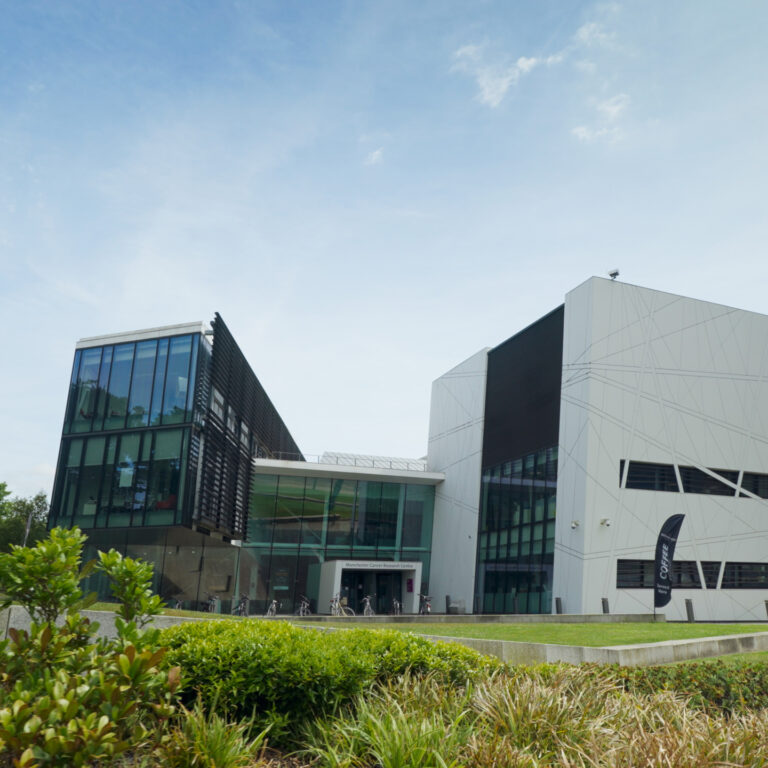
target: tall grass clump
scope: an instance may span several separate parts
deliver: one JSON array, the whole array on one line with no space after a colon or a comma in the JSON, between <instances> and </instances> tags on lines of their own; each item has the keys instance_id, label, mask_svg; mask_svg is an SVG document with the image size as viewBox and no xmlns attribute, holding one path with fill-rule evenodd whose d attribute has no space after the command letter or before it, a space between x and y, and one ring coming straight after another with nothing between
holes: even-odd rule
<instances>
[{"instance_id":1,"label":"tall grass clump","mask_svg":"<svg viewBox=\"0 0 768 768\"><path fill-rule=\"evenodd\" d=\"M563 766L584 768L667 767L761 766L768 764L768 710L735 715L693 709L685 698L670 692L644 694L624 690L620 679L604 673L596 679L593 669L564 666L553 668L501 671L457 688L432 675L417 680L405 675L401 680L377 685L370 695L360 694L352 705L306 731L307 755L320 768L346 768L377 765L393 768L411 766L463 766L467 768Z\"/></svg>"}]
</instances>

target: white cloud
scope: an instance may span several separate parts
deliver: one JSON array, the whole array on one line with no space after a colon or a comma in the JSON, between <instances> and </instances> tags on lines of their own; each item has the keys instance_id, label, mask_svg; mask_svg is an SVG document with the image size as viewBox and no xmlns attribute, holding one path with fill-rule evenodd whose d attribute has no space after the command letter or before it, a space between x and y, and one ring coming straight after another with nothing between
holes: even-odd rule
<instances>
[{"instance_id":1,"label":"white cloud","mask_svg":"<svg viewBox=\"0 0 768 768\"><path fill-rule=\"evenodd\" d=\"M609 127L595 128L583 125L572 128L571 132L576 138L583 142L588 143L603 139L614 139L618 136L617 128L607 128Z\"/></svg>"},{"instance_id":2,"label":"white cloud","mask_svg":"<svg viewBox=\"0 0 768 768\"><path fill-rule=\"evenodd\" d=\"M604 31L603 26L596 22L587 22L578 29L574 36L576 42L587 47L596 46L608 46L612 44L613 40L613 35Z\"/></svg>"},{"instance_id":3,"label":"white cloud","mask_svg":"<svg viewBox=\"0 0 768 768\"><path fill-rule=\"evenodd\" d=\"M488 62L483 47L475 45L468 45L460 48L454 54L455 61L454 70L464 72L474 77L479 90L478 97L480 102L494 108L500 104L510 87L518 82L521 76L529 73L543 61L535 57L519 57L513 64L506 64L499 62ZM545 60L547 64L558 62Z\"/></svg>"},{"instance_id":4,"label":"white cloud","mask_svg":"<svg viewBox=\"0 0 768 768\"><path fill-rule=\"evenodd\" d=\"M596 108L602 117L609 122L616 122L621 115L630 103L630 99L628 95L622 93L597 104Z\"/></svg>"},{"instance_id":5,"label":"white cloud","mask_svg":"<svg viewBox=\"0 0 768 768\"><path fill-rule=\"evenodd\" d=\"M600 140L607 141L615 141L621 138L620 119L632 100L627 94L622 93L595 104L595 108L598 114L598 120L596 126L580 125L575 127L570 131L578 140L587 143Z\"/></svg>"},{"instance_id":6,"label":"white cloud","mask_svg":"<svg viewBox=\"0 0 768 768\"><path fill-rule=\"evenodd\" d=\"M371 151L367 156L364 161L364 165L370 166L382 163L384 148L380 147L375 150Z\"/></svg>"}]
</instances>

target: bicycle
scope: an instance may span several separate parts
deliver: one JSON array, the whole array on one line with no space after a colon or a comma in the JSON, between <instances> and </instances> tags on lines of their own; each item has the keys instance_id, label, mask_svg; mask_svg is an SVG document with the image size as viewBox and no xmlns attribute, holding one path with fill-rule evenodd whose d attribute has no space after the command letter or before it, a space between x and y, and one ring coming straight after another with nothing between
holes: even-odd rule
<instances>
[{"instance_id":1,"label":"bicycle","mask_svg":"<svg viewBox=\"0 0 768 768\"><path fill-rule=\"evenodd\" d=\"M402 614L402 607L401 603L397 599L393 598L392 603L392 609L391 614L397 616Z\"/></svg>"},{"instance_id":2,"label":"bicycle","mask_svg":"<svg viewBox=\"0 0 768 768\"><path fill-rule=\"evenodd\" d=\"M249 600L248 595L242 594L239 601L235 604L232 610L232 615L244 617L248 617L248 606Z\"/></svg>"},{"instance_id":3,"label":"bicycle","mask_svg":"<svg viewBox=\"0 0 768 768\"><path fill-rule=\"evenodd\" d=\"M273 599L270 604L265 614L265 617L274 617L276 616L280 606L280 602L275 599Z\"/></svg>"},{"instance_id":4,"label":"bicycle","mask_svg":"<svg viewBox=\"0 0 768 768\"><path fill-rule=\"evenodd\" d=\"M419 615L431 615L431 596L425 595L419 593L420 602L419 609Z\"/></svg>"},{"instance_id":5,"label":"bicycle","mask_svg":"<svg viewBox=\"0 0 768 768\"><path fill-rule=\"evenodd\" d=\"M346 605L342 604L338 593L335 597L331 598L330 605L330 615L338 617L354 617L355 613L353 609Z\"/></svg>"},{"instance_id":6,"label":"bicycle","mask_svg":"<svg viewBox=\"0 0 768 768\"><path fill-rule=\"evenodd\" d=\"M309 599L305 596L301 595L300 598L300 606L296 609L295 614L300 617L311 616L310 603Z\"/></svg>"},{"instance_id":7,"label":"bicycle","mask_svg":"<svg viewBox=\"0 0 768 768\"><path fill-rule=\"evenodd\" d=\"M207 602L205 609L205 612L212 613L217 613L218 609L219 599L217 595L213 594L209 594Z\"/></svg>"},{"instance_id":8,"label":"bicycle","mask_svg":"<svg viewBox=\"0 0 768 768\"><path fill-rule=\"evenodd\" d=\"M375 612L371 606L371 597L366 595L363 599L363 616L375 616Z\"/></svg>"}]
</instances>

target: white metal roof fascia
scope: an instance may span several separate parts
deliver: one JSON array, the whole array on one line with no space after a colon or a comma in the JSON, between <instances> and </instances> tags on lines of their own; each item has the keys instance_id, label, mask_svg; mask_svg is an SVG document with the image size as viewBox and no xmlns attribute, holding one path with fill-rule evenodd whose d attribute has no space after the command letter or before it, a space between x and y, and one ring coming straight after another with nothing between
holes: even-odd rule
<instances>
[{"instance_id":1,"label":"white metal roof fascia","mask_svg":"<svg viewBox=\"0 0 768 768\"><path fill-rule=\"evenodd\" d=\"M204 334L209 328L207 323L199 322L185 323L140 330L84 338L79 340L76 345L76 349L80 349L105 345L147 340L164 337L199 333Z\"/></svg>"},{"instance_id":2,"label":"white metal roof fascia","mask_svg":"<svg viewBox=\"0 0 768 768\"><path fill-rule=\"evenodd\" d=\"M366 467L356 467L332 464L320 464L312 462L292 461L265 459L259 458L252 461L253 471L257 474L274 474L307 477L330 477L342 479L399 482L417 485L438 485L444 481L446 476L442 473L398 470Z\"/></svg>"}]
</instances>

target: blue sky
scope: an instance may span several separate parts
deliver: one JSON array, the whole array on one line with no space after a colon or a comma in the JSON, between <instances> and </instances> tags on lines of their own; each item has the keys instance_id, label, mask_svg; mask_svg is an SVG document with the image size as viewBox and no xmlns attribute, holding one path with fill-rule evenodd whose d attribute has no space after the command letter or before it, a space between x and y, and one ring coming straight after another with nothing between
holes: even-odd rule
<instances>
[{"instance_id":1,"label":"blue sky","mask_svg":"<svg viewBox=\"0 0 768 768\"><path fill-rule=\"evenodd\" d=\"M6 1L0 19L0 309L5 330L1 391L0 477L19 495L51 490L74 344L82 336L223 316L302 449L421 456L426 452L430 385L435 378L483 346L493 346L562 302L565 293L591 275L617 267L626 281L766 313L768 276L768 106L767 3L754 1L484 2L25 2Z\"/></svg>"}]
</instances>

